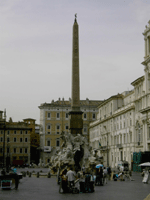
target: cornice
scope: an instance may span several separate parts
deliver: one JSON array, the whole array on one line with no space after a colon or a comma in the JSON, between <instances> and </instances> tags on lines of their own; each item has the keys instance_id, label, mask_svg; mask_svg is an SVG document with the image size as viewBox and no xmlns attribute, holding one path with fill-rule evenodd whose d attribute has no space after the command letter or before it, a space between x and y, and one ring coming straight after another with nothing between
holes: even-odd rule
<instances>
[{"instance_id":1,"label":"cornice","mask_svg":"<svg viewBox=\"0 0 150 200\"><path fill-rule=\"evenodd\" d=\"M150 62L150 58L149 56L146 60L141 63L142 64L145 66Z\"/></svg>"},{"instance_id":2,"label":"cornice","mask_svg":"<svg viewBox=\"0 0 150 200\"><path fill-rule=\"evenodd\" d=\"M131 83L131 85L133 85L134 86L138 84L144 80L144 76L142 76L140 77Z\"/></svg>"},{"instance_id":3,"label":"cornice","mask_svg":"<svg viewBox=\"0 0 150 200\"><path fill-rule=\"evenodd\" d=\"M108 118L106 118L102 120L98 120L98 122L92 125L89 125L89 129L94 127L105 122L114 118L115 117L120 116L118 115L123 114L130 110L135 109L135 105L132 105L132 106L120 111L120 112L117 113L107 117Z\"/></svg>"},{"instance_id":4,"label":"cornice","mask_svg":"<svg viewBox=\"0 0 150 200\"><path fill-rule=\"evenodd\" d=\"M122 94L118 94L118 95L111 96L111 97L105 100L103 100L105 101L101 103L98 107L99 108L103 106L112 100L117 99L115 100L119 99L123 99L123 95Z\"/></svg>"},{"instance_id":5,"label":"cornice","mask_svg":"<svg viewBox=\"0 0 150 200\"><path fill-rule=\"evenodd\" d=\"M150 105L149 107L139 110L139 112L143 114L144 113L148 111L150 111Z\"/></svg>"}]
</instances>

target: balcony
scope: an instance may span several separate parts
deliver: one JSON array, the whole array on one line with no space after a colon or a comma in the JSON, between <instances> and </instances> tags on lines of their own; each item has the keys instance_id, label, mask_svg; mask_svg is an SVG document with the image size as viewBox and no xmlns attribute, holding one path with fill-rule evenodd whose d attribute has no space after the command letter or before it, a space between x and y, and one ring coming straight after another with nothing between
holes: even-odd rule
<instances>
[{"instance_id":1,"label":"balcony","mask_svg":"<svg viewBox=\"0 0 150 200\"><path fill-rule=\"evenodd\" d=\"M51 152L51 146L44 146L44 152Z\"/></svg>"},{"instance_id":2,"label":"balcony","mask_svg":"<svg viewBox=\"0 0 150 200\"><path fill-rule=\"evenodd\" d=\"M102 151L107 150L107 146L101 146L100 150L104 150Z\"/></svg>"},{"instance_id":3,"label":"balcony","mask_svg":"<svg viewBox=\"0 0 150 200\"><path fill-rule=\"evenodd\" d=\"M122 144L117 144L117 146L116 144L117 148L121 149L122 148L123 148Z\"/></svg>"},{"instance_id":4,"label":"balcony","mask_svg":"<svg viewBox=\"0 0 150 200\"><path fill-rule=\"evenodd\" d=\"M143 142L141 141L136 143L136 147L143 147Z\"/></svg>"}]
</instances>

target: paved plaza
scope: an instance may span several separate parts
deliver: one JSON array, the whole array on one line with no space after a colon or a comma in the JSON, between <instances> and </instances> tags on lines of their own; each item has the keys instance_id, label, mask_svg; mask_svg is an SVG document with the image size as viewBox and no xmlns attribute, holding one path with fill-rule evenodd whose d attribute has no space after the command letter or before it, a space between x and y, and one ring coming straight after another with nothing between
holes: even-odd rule
<instances>
[{"instance_id":1,"label":"paved plaza","mask_svg":"<svg viewBox=\"0 0 150 200\"><path fill-rule=\"evenodd\" d=\"M51 178L39 178L33 177L29 178L28 176L24 177L21 179L18 190L13 189L11 190L1 190L0 188L0 200L29 200L33 199L40 200L49 200L47 199L56 200L72 200L76 199L81 200L89 200L87 199L97 200L101 199L102 200L142 200L146 198L149 194L150 192L150 183L148 184L143 184L141 175L138 173L133 172L133 176L132 177L135 181L131 181L127 180L122 182L123 181L108 181L108 183L103 186L95 186L95 191L94 193L90 193L68 194L59 194L58 189L59 191L59 187L56 182L56 176L52 176ZM42 170L43 172L47 172L48 169L17 169L18 172L25 171L38 171Z\"/></svg>"}]
</instances>

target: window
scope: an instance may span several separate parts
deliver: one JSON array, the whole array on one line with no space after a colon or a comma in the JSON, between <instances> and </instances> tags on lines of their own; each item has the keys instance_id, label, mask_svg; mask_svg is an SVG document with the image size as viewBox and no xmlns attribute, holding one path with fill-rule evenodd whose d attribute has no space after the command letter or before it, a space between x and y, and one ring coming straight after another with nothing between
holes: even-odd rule
<instances>
[{"instance_id":1,"label":"window","mask_svg":"<svg viewBox=\"0 0 150 200\"><path fill-rule=\"evenodd\" d=\"M68 119L68 115L69 116L67 112L66 114L66 119Z\"/></svg>"},{"instance_id":2,"label":"window","mask_svg":"<svg viewBox=\"0 0 150 200\"><path fill-rule=\"evenodd\" d=\"M22 140L24 139L20 138L20 142L24 141Z\"/></svg>"},{"instance_id":3,"label":"window","mask_svg":"<svg viewBox=\"0 0 150 200\"><path fill-rule=\"evenodd\" d=\"M28 138L25 138L25 142L28 142Z\"/></svg>"},{"instance_id":4,"label":"window","mask_svg":"<svg viewBox=\"0 0 150 200\"><path fill-rule=\"evenodd\" d=\"M20 153L22 153L22 148L20 148Z\"/></svg>"},{"instance_id":5,"label":"window","mask_svg":"<svg viewBox=\"0 0 150 200\"><path fill-rule=\"evenodd\" d=\"M47 141L47 146L50 146L50 140Z\"/></svg>"},{"instance_id":6,"label":"window","mask_svg":"<svg viewBox=\"0 0 150 200\"><path fill-rule=\"evenodd\" d=\"M150 138L150 127L148 127L148 138Z\"/></svg>"},{"instance_id":7,"label":"window","mask_svg":"<svg viewBox=\"0 0 150 200\"><path fill-rule=\"evenodd\" d=\"M60 130L60 125L58 125L56 126L57 132L58 135Z\"/></svg>"},{"instance_id":8,"label":"window","mask_svg":"<svg viewBox=\"0 0 150 200\"><path fill-rule=\"evenodd\" d=\"M58 138L56 141L56 147L59 147L60 146L60 142Z\"/></svg>"},{"instance_id":9,"label":"window","mask_svg":"<svg viewBox=\"0 0 150 200\"><path fill-rule=\"evenodd\" d=\"M126 142L126 138L124 133L124 145Z\"/></svg>"},{"instance_id":10,"label":"window","mask_svg":"<svg viewBox=\"0 0 150 200\"><path fill-rule=\"evenodd\" d=\"M16 130L15 129L14 134L16 134Z\"/></svg>"},{"instance_id":11,"label":"window","mask_svg":"<svg viewBox=\"0 0 150 200\"><path fill-rule=\"evenodd\" d=\"M28 149L26 147L25 149L25 153L28 153Z\"/></svg>"},{"instance_id":12,"label":"window","mask_svg":"<svg viewBox=\"0 0 150 200\"><path fill-rule=\"evenodd\" d=\"M61 118L60 117L60 113L57 113L56 116L57 119Z\"/></svg>"},{"instance_id":13,"label":"window","mask_svg":"<svg viewBox=\"0 0 150 200\"><path fill-rule=\"evenodd\" d=\"M47 118L51 118L51 113L47 113Z\"/></svg>"},{"instance_id":14,"label":"window","mask_svg":"<svg viewBox=\"0 0 150 200\"><path fill-rule=\"evenodd\" d=\"M120 123L120 129L122 129L122 123Z\"/></svg>"},{"instance_id":15,"label":"window","mask_svg":"<svg viewBox=\"0 0 150 200\"><path fill-rule=\"evenodd\" d=\"M84 113L84 119L88 118L87 117L86 113Z\"/></svg>"},{"instance_id":16,"label":"window","mask_svg":"<svg viewBox=\"0 0 150 200\"><path fill-rule=\"evenodd\" d=\"M7 147L7 153L11 152L10 151L9 147Z\"/></svg>"},{"instance_id":17,"label":"window","mask_svg":"<svg viewBox=\"0 0 150 200\"><path fill-rule=\"evenodd\" d=\"M47 127L48 131L47 130L47 134L50 134L50 131L51 127L48 123Z\"/></svg>"},{"instance_id":18,"label":"window","mask_svg":"<svg viewBox=\"0 0 150 200\"><path fill-rule=\"evenodd\" d=\"M94 112L93 115L93 119L97 118L96 117Z\"/></svg>"},{"instance_id":19,"label":"window","mask_svg":"<svg viewBox=\"0 0 150 200\"><path fill-rule=\"evenodd\" d=\"M1 131L1 134L3 134L3 131Z\"/></svg>"},{"instance_id":20,"label":"window","mask_svg":"<svg viewBox=\"0 0 150 200\"><path fill-rule=\"evenodd\" d=\"M3 151L2 147L1 149L0 147L0 153L4 152Z\"/></svg>"},{"instance_id":21,"label":"window","mask_svg":"<svg viewBox=\"0 0 150 200\"><path fill-rule=\"evenodd\" d=\"M130 143L132 143L132 133L130 133Z\"/></svg>"},{"instance_id":22,"label":"window","mask_svg":"<svg viewBox=\"0 0 150 200\"><path fill-rule=\"evenodd\" d=\"M25 131L25 134L28 134L28 131Z\"/></svg>"},{"instance_id":23,"label":"window","mask_svg":"<svg viewBox=\"0 0 150 200\"><path fill-rule=\"evenodd\" d=\"M7 139L7 143L10 142L10 138L8 136Z\"/></svg>"},{"instance_id":24,"label":"window","mask_svg":"<svg viewBox=\"0 0 150 200\"><path fill-rule=\"evenodd\" d=\"M1 137L0 140L0 142L3 142L3 137Z\"/></svg>"},{"instance_id":25,"label":"window","mask_svg":"<svg viewBox=\"0 0 150 200\"><path fill-rule=\"evenodd\" d=\"M24 131L20 131L20 134L24 133L22 132Z\"/></svg>"},{"instance_id":26,"label":"window","mask_svg":"<svg viewBox=\"0 0 150 200\"><path fill-rule=\"evenodd\" d=\"M13 160L16 160L18 158L15 156L13 156Z\"/></svg>"},{"instance_id":27,"label":"window","mask_svg":"<svg viewBox=\"0 0 150 200\"><path fill-rule=\"evenodd\" d=\"M47 129L50 129L50 125L49 126L48 124Z\"/></svg>"},{"instance_id":28,"label":"window","mask_svg":"<svg viewBox=\"0 0 150 200\"><path fill-rule=\"evenodd\" d=\"M14 148L14 153L16 153L16 148Z\"/></svg>"},{"instance_id":29,"label":"window","mask_svg":"<svg viewBox=\"0 0 150 200\"><path fill-rule=\"evenodd\" d=\"M130 118L130 126L132 126L132 120Z\"/></svg>"},{"instance_id":30,"label":"window","mask_svg":"<svg viewBox=\"0 0 150 200\"><path fill-rule=\"evenodd\" d=\"M117 129L119 129L119 124L117 122Z\"/></svg>"},{"instance_id":31,"label":"window","mask_svg":"<svg viewBox=\"0 0 150 200\"><path fill-rule=\"evenodd\" d=\"M14 138L14 142L16 142L16 138Z\"/></svg>"},{"instance_id":32,"label":"window","mask_svg":"<svg viewBox=\"0 0 150 200\"><path fill-rule=\"evenodd\" d=\"M66 124L65 129L68 130L68 125L67 126Z\"/></svg>"},{"instance_id":33,"label":"window","mask_svg":"<svg viewBox=\"0 0 150 200\"><path fill-rule=\"evenodd\" d=\"M87 127L84 127L84 133L87 133Z\"/></svg>"},{"instance_id":34,"label":"window","mask_svg":"<svg viewBox=\"0 0 150 200\"><path fill-rule=\"evenodd\" d=\"M7 131L8 136L10 132L11 131Z\"/></svg>"}]
</instances>

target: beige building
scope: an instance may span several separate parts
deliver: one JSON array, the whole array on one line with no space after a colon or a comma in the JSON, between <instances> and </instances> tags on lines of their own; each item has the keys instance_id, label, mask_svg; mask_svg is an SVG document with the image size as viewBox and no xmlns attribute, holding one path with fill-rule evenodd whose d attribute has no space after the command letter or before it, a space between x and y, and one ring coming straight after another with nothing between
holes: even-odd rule
<instances>
[{"instance_id":1,"label":"beige building","mask_svg":"<svg viewBox=\"0 0 150 200\"><path fill-rule=\"evenodd\" d=\"M8 164L21 165L27 163L29 164L30 162L30 132L31 130L25 122L13 122L11 118L10 119L8 123L3 117L3 111L0 111L0 165L3 165L3 162L8 165Z\"/></svg>"},{"instance_id":2,"label":"beige building","mask_svg":"<svg viewBox=\"0 0 150 200\"><path fill-rule=\"evenodd\" d=\"M99 150L99 154L104 157L104 165L109 165L114 168L119 160L127 160L130 164L130 168L132 167L133 157L133 152L146 151L150 151L150 20L148 25L143 33L145 42L145 54L144 61L141 63L145 66L144 70L145 74L141 77L131 83L133 87L134 87L132 91L124 92L121 94L116 95L104 101L98 108L97 120L91 123L90 124L90 142L93 147Z\"/></svg>"},{"instance_id":3,"label":"beige building","mask_svg":"<svg viewBox=\"0 0 150 200\"><path fill-rule=\"evenodd\" d=\"M134 93L135 92L131 91L129 92L124 92L124 93L113 96L106 100L98 107L99 111L98 115L97 116L97 120L91 123L90 124L90 142L91 146L95 149L98 149L99 151L100 156L103 156L104 164L105 166L110 165L115 168L116 163L121 160L127 160L132 163L132 157L130 156L134 151L134 141L133 137L134 135L134 128L133 130L134 122L134 105L133 101L134 97Z\"/></svg>"},{"instance_id":4,"label":"beige building","mask_svg":"<svg viewBox=\"0 0 150 200\"><path fill-rule=\"evenodd\" d=\"M40 138L41 158L42 162L46 164L50 161L51 153L52 148L57 149L55 148L59 149L61 145L62 142L60 138L60 134L63 132L69 132L69 113L71 110L71 99L67 100L62 99L62 101L59 97L58 101L54 101L53 99L51 103L46 103L42 104L39 106L40 112ZM85 100L80 100L80 109L83 113L83 130L82 130L84 137L85 135L88 139L89 137L89 123L95 120L96 119L96 115L98 110L97 107L103 101L96 101L87 99Z\"/></svg>"}]
</instances>

